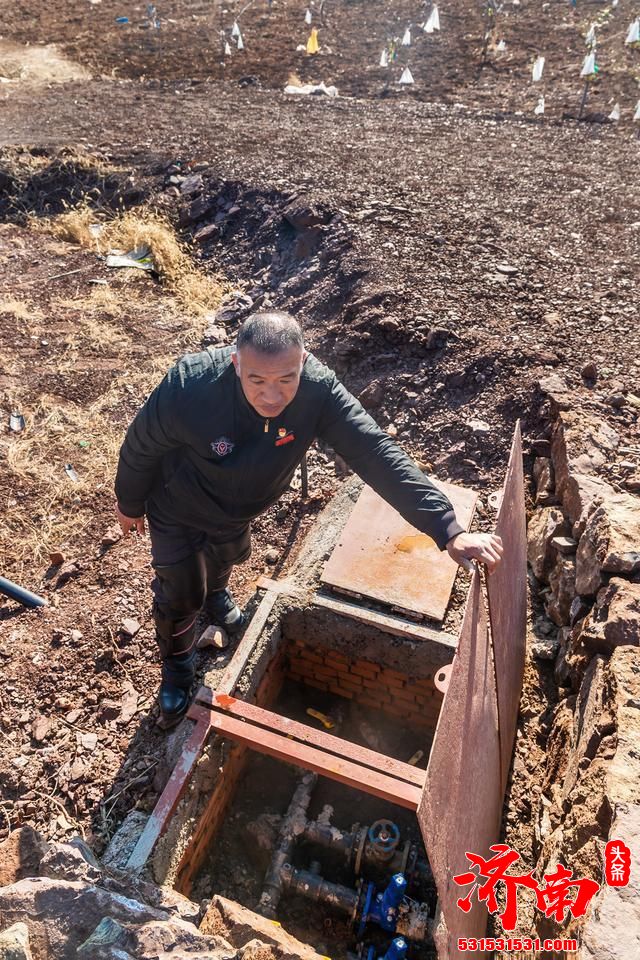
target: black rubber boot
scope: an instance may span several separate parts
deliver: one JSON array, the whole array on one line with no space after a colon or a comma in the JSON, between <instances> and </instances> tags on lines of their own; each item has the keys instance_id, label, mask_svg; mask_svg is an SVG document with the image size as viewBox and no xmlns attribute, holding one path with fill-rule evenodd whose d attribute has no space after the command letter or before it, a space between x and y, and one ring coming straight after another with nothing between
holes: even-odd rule
<instances>
[{"instance_id":1,"label":"black rubber boot","mask_svg":"<svg viewBox=\"0 0 640 960\"><path fill-rule=\"evenodd\" d=\"M236 634L246 626L247 619L235 602L228 589L210 592L206 598L205 611L212 624L216 625L224 629L230 635Z\"/></svg>"},{"instance_id":2,"label":"black rubber boot","mask_svg":"<svg viewBox=\"0 0 640 960\"><path fill-rule=\"evenodd\" d=\"M162 717L162 725L166 728L177 724L187 710L190 702L190 689L195 676L195 652L191 651L186 653L167 657L162 660L162 677L159 695L159 701Z\"/></svg>"}]
</instances>

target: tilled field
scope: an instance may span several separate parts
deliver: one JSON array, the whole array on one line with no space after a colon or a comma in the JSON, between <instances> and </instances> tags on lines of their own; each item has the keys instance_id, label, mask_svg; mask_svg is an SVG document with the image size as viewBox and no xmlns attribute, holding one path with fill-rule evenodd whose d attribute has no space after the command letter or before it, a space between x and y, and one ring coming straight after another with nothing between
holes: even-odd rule
<instances>
[{"instance_id":1,"label":"tilled field","mask_svg":"<svg viewBox=\"0 0 640 960\"><path fill-rule=\"evenodd\" d=\"M390 20L404 25L404 4L326 3L327 43L339 51L314 61L274 53L274 44L305 41L304 5L295 24L285 3L246 17L247 63L234 60L220 84L204 4L169 3L159 13L177 20L154 36L112 26L124 5L105 2L71 14L67 4L17 4L3 36L17 43L56 42L94 77L46 86L22 81L0 86L0 393L4 420L18 406L28 422L23 435L3 431L0 450L1 572L48 596L50 607L32 614L6 601L0 607L1 706L0 838L19 823L31 823L51 838L84 829L100 849L129 808L151 808L168 775L153 703L159 674L148 611L150 570L146 542L111 542L113 469L121 436L144 397L175 357L202 344L207 326L222 324L224 341L233 341L239 314L197 310L164 282L107 269L94 251L51 234L66 208L87 197L105 219L121 208L141 217L148 210L168 218L201 274L221 279L220 295L243 291L254 303L291 309L304 323L311 348L338 373L384 426L439 477L465 482L480 492L479 524L491 528L489 497L501 484L516 417L522 417L527 457L547 426L536 383L555 372L573 386L586 385L593 408L637 448L637 410L608 402L623 389L638 392L638 256L640 252L640 202L635 187L639 148L630 124L582 124L520 117L530 54L544 52L531 35L512 62L476 71L484 34L480 6L464 10L462 27L443 10L439 74L448 82L384 97L384 82L362 62L375 63ZM254 556L232 583L246 601L260 572L285 572L292 550L340 481L343 467L325 450L311 456L311 502L292 491L254 526ZM524 700L524 737L531 735L531 778L544 751L544 719L553 689L531 671ZM581 62L584 46L568 8L540 33L548 48ZM293 69L304 79L325 80L362 99L286 98L279 90ZM509 51L516 15L540 25L540 5L523 4L504 19ZM631 17L630 6L621 1L615 19L618 33ZM581 91L557 81L567 110ZM620 66L620 89L631 103L634 83ZM598 97L621 98L609 75ZM142 625L133 638L119 629L125 617ZM598 378L584 381L581 371L594 362ZM384 7L387 20L373 25L373 11ZM64 470L69 462L80 477L77 487ZM515 803L527 788L514 785Z\"/></svg>"}]
</instances>

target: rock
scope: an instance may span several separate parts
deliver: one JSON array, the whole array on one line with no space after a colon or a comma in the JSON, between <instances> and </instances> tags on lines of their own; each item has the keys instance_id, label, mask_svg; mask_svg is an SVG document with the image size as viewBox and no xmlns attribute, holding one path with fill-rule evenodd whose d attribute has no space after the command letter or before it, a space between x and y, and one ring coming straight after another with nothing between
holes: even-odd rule
<instances>
[{"instance_id":1,"label":"rock","mask_svg":"<svg viewBox=\"0 0 640 960\"><path fill-rule=\"evenodd\" d=\"M557 656L560 644L558 638L550 636L536 639L531 645L531 653L534 658L541 660L554 661Z\"/></svg>"},{"instance_id":2,"label":"rock","mask_svg":"<svg viewBox=\"0 0 640 960\"><path fill-rule=\"evenodd\" d=\"M317 205L299 198L295 198L284 208L283 215L286 221L297 231L304 232L310 228L317 227L328 222L330 218L330 213L324 211Z\"/></svg>"},{"instance_id":3,"label":"rock","mask_svg":"<svg viewBox=\"0 0 640 960\"><path fill-rule=\"evenodd\" d=\"M569 625L570 619L570 613L571 605L576 595L576 563L573 557L558 555L556 562L549 575L549 585L551 589L551 597L546 607L547 615L559 626Z\"/></svg>"},{"instance_id":4,"label":"rock","mask_svg":"<svg viewBox=\"0 0 640 960\"><path fill-rule=\"evenodd\" d=\"M25 877L37 875L39 870L40 863L49 846L37 832L31 826L23 826L13 831L6 840L0 844L0 887L10 885Z\"/></svg>"},{"instance_id":5,"label":"rock","mask_svg":"<svg viewBox=\"0 0 640 960\"><path fill-rule=\"evenodd\" d=\"M429 331L424 345L427 350L436 350L446 346L450 338L458 339L456 335L451 331L445 328L436 327Z\"/></svg>"},{"instance_id":6,"label":"rock","mask_svg":"<svg viewBox=\"0 0 640 960\"><path fill-rule=\"evenodd\" d=\"M624 493L614 493L590 514L577 549L577 568L576 585L578 593L591 596L598 590L602 582L602 573L608 573L632 575L640 571L640 499Z\"/></svg>"},{"instance_id":7,"label":"rock","mask_svg":"<svg viewBox=\"0 0 640 960\"><path fill-rule=\"evenodd\" d=\"M555 480L554 477L553 466L550 458L539 457L534 461L533 474L536 485L536 504L546 504L553 493Z\"/></svg>"},{"instance_id":8,"label":"rock","mask_svg":"<svg viewBox=\"0 0 640 960\"><path fill-rule=\"evenodd\" d=\"M58 567L63 564L65 559L63 554L58 551L50 553L49 558L50 565L54 567Z\"/></svg>"},{"instance_id":9,"label":"rock","mask_svg":"<svg viewBox=\"0 0 640 960\"><path fill-rule=\"evenodd\" d=\"M528 525L527 538L527 558L535 576L538 580L546 582L552 566L555 562L556 554L551 545L552 538L558 535L565 535L568 531L565 519L560 509L552 506L541 508L534 513Z\"/></svg>"},{"instance_id":10,"label":"rock","mask_svg":"<svg viewBox=\"0 0 640 960\"><path fill-rule=\"evenodd\" d=\"M166 921L153 921L133 927L124 925L111 917L104 917L92 933L77 949L78 960L171 960L233 960L234 953L227 942L216 936L205 936L199 933L196 927L177 918Z\"/></svg>"},{"instance_id":11,"label":"rock","mask_svg":"<svg viewBox=\"0 0 640 960\"><path fill-rule=\"evenodd\" d=\"M238 292L234 292L224 299L221 307L212 316L208 314L207 319L210 319L212 324L225 327L226 326L236 324L250 313L253 308L254 304L253 298L246 294Z\"/></svg>"},{"instance_id":12,"label":"rock","mask_svg":"<svg viewBox=\"0 0 640 960\"><path fill-rule=\"evenodd\" d=\"M82 632L76 629L71 630L69 635L70 639L73 643L78 643L83 637Z\"/></svg>"},{"instance_id":13,"label":"rock","mask_svg":"<svg viewBox=\"0 0 640 960\"><path fill-rule=\"evenodd\" d=\"M385 380L372 380L363 390L359 396L359 400L363 407L367 410L377 409L383 403L385 396Z\"/></svg>"},{"instance_id":14,"label":"rock","mask_svg":"<svg viewBox=\"0 0 640 960\"><path fill-rule=\"evenodd\" d=\"M640 646L640 583L634 583L618 578L613 578L606 587L602 588L597 594L596 603L583 623L578 639L583 648L591 655L598 654L610 655L617 646Z\"/></svg>"},{"instance_id":15,"label":"rock","mask_svg":"<svg viewBox=\"0 0 640 960\"><path fill-rule=\"evenodd\" d=\"M519 272L519 268L508 264L503 263L495 265L495 270L499 273L505 276L516 276Z\"/></svg>"},{"instance_id":16,"label":"rock","mask_svg":"<svg viewBox=\"0 0 640 960\"><path fill-rule=\"evenodd\" d=\"M109 699L105 699L100 703L98 711L98 718L100 722L105 723L116 719L120 716L121 710L121 703L117 701Z\"/></svg>"},{"instance_id":17,"label":"rock","mask_svg":"<svg viewBox=\"0 0 640 960\"><path fill-rule=\"evenodd\" d=\"M203 346L212 345L217 345L223 342L226 337L226 331L224 327L215 325L206 328L203 335Z\"/></svg>"},{"instance_id":18,"label":"rock","mask_svg":"<svg viewBox=\"0 0 640 960\"><path fill-rule=\"evenodd\" d=\"M538 385L542 393L546 395L550 402L551 411L553 418L557 417L560 411L570 410L572 403L572 397L566 382L559 374L554 373L538 381Z\"/></svg>"},{"instance_id":19,"label":"rock","mask_svg":"<svg viewBox=\"0 0 640 960\"><path fill-rule=\"evenodd\" d=\"M579 542L570 537L558 536L552 538L551 543L552 547L558 552L564 555L572 555L576 553L578 543Z\"/></svg>"},{"instance_id":20,"label":"rock","mask_svg":"<svg viewBox=\"0 0 640 960\"><path fill-rule=\"evenodd\" d=\"M32 960L32 955L29 944L29 933L27 925L19 921L0 933L0 960Z\"/></svg>"},{"instance_id":21,"label":"rock","mask_svg":"<svg viewBox=\"0 0 640 960\"><path fill-rule=\"evenodd\" d=\"M209 647L214 647L222 650L228 647L230 640L229 636L224 630L219 627L214 625L209 625L201 634L197 642L198 649L203 649Z\"/></svg>"},{"instance_id":22,"label":"rock","mask_svg":"<svg viewBox=\"0 0 640 960\"><path fill-rule=\"evenodd\" d=\"M125 618L122 622L120 629L123 634L132 638L135 637L142 627L137 620L130 618Z\"/></svg>"},{"instance_id":23,"label":"rock","mask_svg":"<svg viewBox=\"0 0 640 960\"><path fill-rule=\"evenodd\" d=\"M219 234L220 228L217 223L210 223L199 228L194 234L194 240L199 243L203 243Z\"/></svg>"},{"instance_id":24,"label":"rock","mask_svg":"<svg viewBox=\"0 0 640 960\"><path fill-rule=\"evenodd\" d=\"M637 474L628 478L624 482L625 488L631 492L640 493L640 474Z\"/></svg>"},{"instance_id":25,"label":"rock","mask_svg":"<svg viewBox=\"0 0 640 960\"><path fill-rule=\"evenodd\" d=\"M594 381L597 379L598 373L597 365L593 361L589 361L583 366L581 370L581 375L583 379L590 381Z\"/></svg>"},{"instance_id":26,"label":"rock","mask_svg":"<svg viewBox=\"0 0 640 960\"><path fill-rule=\"evenodd\" d=\"M607 396L606 401L609 405L617 409L619 409L625 406L627 402L626 398L624 394L618 392L614 392Z\"/></svg>"},{"instance_id":27,"label":"rock","mask_svg":"<svg viewBox=\"0 0 640 960\"><path fill-rule=\"evenodd\" d=\"M81 571L79 564L67 560L58 570L58 575L53 589L59 589L67 583L71 579L79 575Z\"/></svg>"},{"instance_id":28,"label":"rock","mask_svg":"<svg viewBox=\"0 0 640 960\"><path fill-rule=\"evenodd\" d=\"M78 744L88 751L93 752L97 746L98 740L97 734L92 732L85 732L87 733L78 732L76 735Z\"/></svg>"},{"instance_id":29,"label":"rock","mask_svg":"<svg viewBox=\"0 0 640 960\"><path fill-rule=\"evenodd\" d=\"M86 844L79 838L74 838L75 843L53 843L42 859L40 866L39 875L53 879L75 881L84 881L88 883L98 883L102 876L102 871ZM89 852L87 857L84 847Z\"/></svg>"},{"instance_id":30,"label":"rock","mask_svg":"<svg viewBox=\"0 0 640 960\"><path fill-rule=\"evenodd\" d=\"M485 435L491 432L490 424L480 419L472 419L466 422L466 426L471 430L474 435Z\"/></svg>"},{"instance_id":31,"label":"rock","mask_svg":"<svg viewBox=\"0 0 640 960\"><path fill-rule=\"evenodd\" d=\"M271 547L266 550L265 555L265 560L267 564L273 565L277 563L280 557L280 553L278 549L273 547Z\"/></svg>"},{"instance_id":32,"label":"rock","mask_svg":"<svg viewBox=\"0 0 640 960\"><path fill-rule=\"evenodd\" d=\"M220 932L236 948L242 948L257 939L268 945L276 947L278 960L321 960L321 956L308 945L297 940L280 926L233 901L220 896L214 895L200 926L201 933Z\"/></svg>"},{"instance_id":33,"label":"rock","mask_svg":"<svg viewBox=\"0 0 640 960\"><path fill-rule=\"evenodd\" d=\"M570 626L574 626L577 622L585 617L590 611L592 604L590 603L584 598L580 596L576 596L572 602L570 610Z\"/></svg>"},{"instance_id":34,"label":"rock","mask_svg":"<svg viewBox=\"0 0 640 960\"><path fill-rule=\"evenodd\" d=\"M180 185L180 191L183 196L192 196L199 192L203 189L203 177L199 174L193 174L185 178Z\"/></svg>"},{"instance_id":35,"label":"rock","mask_svg":"<svg viewBox=\"0 0 640 960\"><path fill-rule=\"evenodd\" d=\"M46 740L51 732L53 724L50 718L40 715L33 722L31 728L31 736L37 743L41 743Z\"/></svg>"},{"instance_id":36,"label":"rock","mask_svg":"<svg viewBox=\"0 0 640 960\"><path fill-rule=\"evenodd\" d=\"M101 544L101 550L105 551L106 550L113 546L121 540L123 536L119 523L115 523L106 530L102 537Z\"/></svg>"},{"instance_id":37,"label":"rock","mask_svg":"<svg viewBox=\"0 0 640 960\"><path fill-rule=\"evenodd\" d=\"M102 855L102 863L108 867L124 871L127 862L150 816L142 811L132 810L126 817L112 838L108 846Z\"/></svg>"},{"instance_id":38,"label":"rock","mask_svg":"<svg viewBox=\"0 0 640 960\"><path fill-rule=\"evenodd\" d=\"M56 880L44 877L31 877L0 888L0 915L5 923L29 916L31 947L36 956L54 957L58 960L75 960L77 947L86 940L105 915L124 923L139 924L151 921L168 919L167 912L156 910L130 898L81 881Z\"/></svg>"}]
</instances>

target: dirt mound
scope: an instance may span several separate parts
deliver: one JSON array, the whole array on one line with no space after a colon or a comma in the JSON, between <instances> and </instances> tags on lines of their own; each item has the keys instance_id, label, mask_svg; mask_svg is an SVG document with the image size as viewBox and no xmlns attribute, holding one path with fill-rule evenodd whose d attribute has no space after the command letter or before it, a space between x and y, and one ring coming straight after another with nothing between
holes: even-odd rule
<instances>
[{"instance_id":1,"label":"dirt mound","mask_svg":"<svg viewBox=\"0 0 640 960\"><path fill-rule=\"evenodd\" d=\"M71 80L81 80L90 76L89 72L83 67L65 57L56 45L34 46L23 46L5 41L0 41L0 78L7 82L20 82L32 85L51 83L61 83Z\"/></svg>"}]
</instances>

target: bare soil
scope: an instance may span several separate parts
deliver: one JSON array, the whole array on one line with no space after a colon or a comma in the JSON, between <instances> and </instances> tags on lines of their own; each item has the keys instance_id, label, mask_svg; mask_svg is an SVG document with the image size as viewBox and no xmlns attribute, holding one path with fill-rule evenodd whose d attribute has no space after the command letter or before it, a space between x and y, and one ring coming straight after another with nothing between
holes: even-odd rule
<instances>
[{"instance_id":1,"label":"bare soil","mask_svg":"<svg viewBox=\"0 0 640 960\"><path fill-rule=\"evenodd\" d=\"M409 92L387 82L376 66L382 43L425 15L418 3L326 2L321 55L314 59L294 51L307 38L303 4L255 3L241 19L246 51L220 67L220 6L179 1L158 5L163 24L157 34L143 26L144 14L113 0L84 6L17 2L5 16L2 37L13 44L53 44L92 79L45 83L17 75L0 85L0 397L5 425L0 441L1 573L48 597L50 607L35 613L1 600L0 839L20 823L31 823L53 838L81 829L100 848L132 806L150 810L169 773L160 757L165 736L156 729L154 698L159 675L149 613L150 558L146 541L108 543L115 457L125 427L165 368L186 349L199 349L208 320L180 301L162 280L107 269L93 250L53 237L42 223L84 199L104 218L121 211L152 210L168 218L198 268L263 303L291 309L304 323L311 348L359 395L373 380L381 385L367 401L375 417L439 477L469 484L480 492L479 525L490 530L495 515L487 498L502 482L515 421L522 418L528 467L532 440L546 436L545 416L536 383L553 372L580 386L584 363L594 361L599 376L586 384L599 413L638 449L637 409L609 405L610 393L639 390L638 333L639 198L636 184L639 146L630 119L637 92L638 51L623 47L633 5L622 0L602 28L602 77L590 95L586 123L561 118L576 111L582 90L578 76L589 20L605 16L601 7L524 3L508 8L490 44L505 35L507 51L483 53L485 24L480 3L459 3L456 15L441 11L441 36L420 36L405 58L418 82ZM327 450L312 453L310 502L294 490L255 524L253 558L235 573L234 590L245 602L261 573L282 574L314 517L341 481L342 467ZM527 856L527 791L543 752L552 688L532 671L525 690L522 735L531 748L510 802L521 826L522 854ZM280 91L292 71L302 79L335 82L344 98L288 98ZM550 105L546 119L534 118L530 65L537 52L549 59L542 88ZM179 186L184 175L201 175L202 217ZM7 426L12 408L26 415L27 429L14 435ZM135 617L143 627L132 640L119 631L124 617ZM605 121L616 99L627 111L619 126ZM80 476L77 487L64 470L69 462ZM123 30L113 18L133 16ZM271 547L278 561L264 563ZM237 326L227 321L228 342Z\"/></svg>"}]
</instances>

